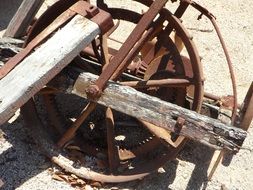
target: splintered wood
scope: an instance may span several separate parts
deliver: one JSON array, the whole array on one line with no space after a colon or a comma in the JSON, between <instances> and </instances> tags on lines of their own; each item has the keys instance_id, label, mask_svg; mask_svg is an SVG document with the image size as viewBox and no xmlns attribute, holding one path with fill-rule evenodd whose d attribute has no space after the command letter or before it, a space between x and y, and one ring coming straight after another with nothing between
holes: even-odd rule
<instances>
[{"instance_id":1,"label":"splintered wood","mask_svg":"<svg viewBox=\"0 0 253 190\"><path fill-rule=\"evenodd\" d=\"M194 140L216 149L225 149L234 151L238 150L240 145L246 137L247 132L239 128L224 124L220 121L211 118L168 102L163 101L158 98L147 95L127 86L124 86L114 82L109 82L106 87L101 96L98 100L94 100L98 103L105 106L147 122L153 124L159 128L163 128L169 131L175 132L178 134ZM99 77L90 73L81 73L76 81L61 80L57 80L57 76L49 85L62 90L65 88L65 92L74 94L87 99L86 90L93 80L94 81ZM180 117L186 120L185 121L184 125L181 129L177 129L176 120Z\"/></svg>"},{"instance_id":2,"label":"splintered wood","mask_svg":"<svg viewBox=\"0 0 253 190\"><path fill-rule=\"evenodd\" d=\"M13 70L5 77L0 80L0 125L7 121L15 112L32 97L73 60L83 48L87 46L100 32L98 25L83 17L84 16L77 15L64 27L60 30L33 53L27 57Z\"/></svg>"}]
</instances>

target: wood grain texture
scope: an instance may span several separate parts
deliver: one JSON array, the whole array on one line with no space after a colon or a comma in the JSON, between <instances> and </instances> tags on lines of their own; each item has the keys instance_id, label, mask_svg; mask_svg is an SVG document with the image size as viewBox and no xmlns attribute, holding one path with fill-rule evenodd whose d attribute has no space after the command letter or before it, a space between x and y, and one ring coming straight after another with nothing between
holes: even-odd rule
<instances>
[{"instance_id":1,"label":"wood grain texture","mask_svg":"<svg viewBox=\"0 0 253 190\"><path fill-rule=\"evenodd\" d=\"M37 12L41 6L43 4L44 0L23 0L23 1L16 13L10 22L5 33L4 34L5 37L14 37L18 38L23 36L34 18Z\"/></svg>"},{"instance_id":2,"label":"wood grain texture","mask_svg":"<svg viewBox=\"0 0 253 190\"><path fill-rule=\"evenodd\" d=\"M120 85L113 82L109 82L101 97L96 101L100 104L142 120L153 124L157 126L197 141L216 149L220 149L237 150L241 142L245 139L247 134L244 130L222 123L222 122L197 113L168 102L163 101L159 99L140 92L130 87ZM66 92L72 93L87 99L85 91L89 85L95 81L98 76L88 73L81 73L75 82L70 82L68 88L65 82L61 82L61 89L65 88ZM185 119L185 125L179 132L175 125L178 117L181 117Z\"/></svg>"},{"instance_id":3,"label":"wood grain texture","mask_svg":"<svg viewBox=\"0 0 253 190\"><path fill-rule=\"evenodd\" d=\"M5 56L5 54L9 52L12 52L8 54L14 55L22 50L21 45L22 47L23 42L22 40L6 37L4 38L0 38L0 61L2 61L2 56ZM6 57L7 56L9 55L6 55Z\"/></svg>"},{"instance_id":4,"label":"wood grain texture","mask_svg":"<svg viewBox=\"0 0 253 190\"><path fill-rule=\"evenodd\" d=\"M8 46L12 45L16 47L21 47L23 45L24 41L22 40L9 37L2 37L4 38L0 38L0 48L8 47Z\"/></svg>"},{"instance_id":5,"label":"wood grain texture","mask_svg":"<svg viewBox=\"0 0 253 190\"><path fill-rule=\"evenodd\" d=\"M77 15L64 27L60 30L33 53L24 59L19 65L0 81L0 125L7 121L15 112L18 109L39 91L46 84L66 66L71 62L76 55L96 37L100 32L98 25L79 15Z\"/></svg>"}]
</instances>

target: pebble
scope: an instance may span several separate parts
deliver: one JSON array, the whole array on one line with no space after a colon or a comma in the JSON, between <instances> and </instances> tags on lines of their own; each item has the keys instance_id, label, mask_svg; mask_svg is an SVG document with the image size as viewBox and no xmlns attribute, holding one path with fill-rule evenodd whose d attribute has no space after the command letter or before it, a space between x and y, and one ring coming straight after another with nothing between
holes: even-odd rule
<instances>
[{"instance_id":1,"label":"pebble","mask_svg":"<svg viewBox=\"0 0 253 190\"><path fill-rule=\"evenodd\" d=\"M252 41L252 34L246 35L247 41L240 34L243 34L242 27L234 27L243 20L249 23L248 30L252 31L251 7L253 7L253 0L233 1L228 2L215 0L214 1L204 0L199 3L204 4L209 10L215 14L222 30L223 35L225 33L224 37L233 62L237 66L236 74L239 85L248 80L249 78L247 73L252 73L251 65L246 65L244 59L251 63L248 59L252 53L253 42ZM205 86L206 91L212 91L221 96L224 92L229 92L229 85L226 80L224 81L221 80L224 75L222 66L224 62L217 61L218 57L212 52L213 49L217 49L218 43L211 40L206 37L206 33L201 33L201 35L205 37L198 36L195 38L195 42L201 54L208 57L204 57L203 64L206 70L204 72L206 78L207 78ZM252 160L252 154L243 154L241 158L234 164L236 169L233 171L230 166L215 173L215 177L219 178L222 183L229 182L230 178L235 190L236 189L251 189L253 186L253 182L251 179L252 166L248 164L248 168L245 173L241 173L239 165L236 163L240 163L241 159ZM62 186L52 180L51 181L42 174L38 179L33 179L34 177L30 176L22 181L23 182L18 189L54 189L56 190L63 189ZM190 178L189 170L185 168L181 171L176 171L176 178L170 183L178 185L170 185L173 189L186 189L186 187L182 182L182 175L185 180ZM165 181L161 178L155 185L149 185L153 180L155 175L148 178L144 189L161 189L163 184L168 182L167 177ZM29 169L35 173L40 172L35 170L33 165L38 163L32 161L37 159L41 159L41 156L36 156L29 162L28 156L25 164ZM221 183L211 181L208 185L208 189L216 189L221 188ZM184 167L189 165L196 154L187 155L187 160L181 164ZM11 128L4 130L8 136L15 136L19 139L19 135L26 136L23 134L13 134ZM240 88L238 91L239 96L243 97L245 95ZM191 185L186 182L187 189L195 189ZM14 182L16 181L9 177L10 182L4 181L5 184ZM238 3L242 6L242 11L238 12ZM9 0L8 3L12 1L11 6L13 6L17 0ZM242 181L236 181L235 178L237 178L243 176ZM26 150L19 147L21 152L16 152L17 155ZM208 52L200 45L202 44L207 46ZM187 17L183 17L184 24L187 24ZM227 26L228 20L231 24L236 23L232 26ZM249 138L252 143L252 136L249 132ZM93 187L88 186L85 188L91 190ZM124 4L124 1L114 1L115 3L119 2ZM3 182L0 178L0 189ZM3 179L7 179L1 176L1 167L0 169L0 176ZM234 15L233 11L237 11L238 14ZM216 67L217 71L214 69L217 64L221 67ZM198 163L194 163L196 168L198 167ZM4 6L4 0L3 2L0 9ZM249 75L251 80L252 82L252 75ZM201 171L199 174L195 173L195 175L201 175ZM0 14L6 11L1 10ZM4 18L0 16L2 22ZM18 146L14 141L14 146ZM204 22L199 21L200 25ZM196 21L191 23L195 25ZM20 160L19 165L23 163ZM178 188L173 188L174 186L180 187ZM208 56L212 58L213 60L209 59ZM245 48L242 44L246 44ZM45 181L44 185L41 181ZM215 46L211 45L215 43ZM237 68L243 68L240 70ZM68 190L70 187L66 187ZM240 31L240 33L235 32ZM207 70L210 72L205 72ZM55 183L56 185L51 185Z\"/></svg>"},{"instance_id":2,"label":"pebble","mask_svg":"<svg viewBox=\"0 0 253 190\"><path fill-rule=\"evenodd\" d=\"M186 179L189 177L189 174L185 173L184 172L182 176L185 180Z\"/></svg>"},{"instance_id":3,"label":"pebble","mask_svg":"<svg viewBox=\"0 0 253 190\"><path fill-rule=\"evenodd\" d=\"M158 173L162 173L160 174L165 173L166 173L166 172L163 167L161 167L158 169Z\"/></svg>"},{"instance_id":4,"label":"pebble","mask_svg":"<svg viewBox=\"0 0 253 190\"><path fill-rule=\"evenodd\" d=\"M0 178L0 189L4 184L4 183Z\"/></svg>"}]
</instances>

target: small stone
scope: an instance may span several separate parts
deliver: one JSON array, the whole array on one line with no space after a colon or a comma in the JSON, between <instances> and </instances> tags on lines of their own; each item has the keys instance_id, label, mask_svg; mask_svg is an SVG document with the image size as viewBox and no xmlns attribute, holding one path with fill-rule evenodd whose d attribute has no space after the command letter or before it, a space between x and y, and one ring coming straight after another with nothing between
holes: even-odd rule
<instances>
[{"instance_id":1,"label":"small stone","mask_svg":"<svg viewBox=\"0 0 253 190\"><path fill-rule=\"evenodd\" d=\"M166 172L163 167L161 167L158 169L158 173L162 173L160 174L165 173L166 173Z\"/></svg>"},{"instance_id":2,"label":"small stone","mask_svg":"<svg viewBox=\"0 0 253 190\"><path fill-rule=\"evenodd\" d=\"M222 184L221 186L221 190L228 190L228 188L224 185L226 184Z\"/></svg>"},{"instance_id":3,"label":"small stone","mask_svg":"<svg viewBox=\"0 0 253 190\"><path fill-rule=\"evenodd\" d=\"M119 135L115 137L115 140L120 141L124 141L126 137L122 135Z\"/></svg>"},{"instance_id":4,"label":"small stone","mask_svg":"<svg viewBox=\"0 0 253 190\"><path fill-rule=\"evenodd\" d=\"M188 178L188 174L186 173L185 173L182 175L184 179L187 179Z\"/></svg>"},{"instance_id":5,"label":"small stone","mask_svg":"<svg viewBox=\"0 0 253 190\"><path fill-rule=\"evenodd\" d=\"M78 177L76 175L72 174L71 173L71 177L74 179L78 179Z\"/></svg>"},{"instance_id":6,"label":"small stone","mask_svg":"<svg viewBox=\"0 0 253 190\"><path fill-rule=\"evenodd\" d=\"M93 189L90 185L86 185L85 188L85 190L93 190Z\"/></svg>"},{"instance_id":7,"label":"small stone","mask_svg":"<svg viewBox=\"0 0 253 190\"><path fill-rule=\"evenodd\" d=\"M4 183L0 178L0 189L4 184Z\"/></svg>"}]
</instances>

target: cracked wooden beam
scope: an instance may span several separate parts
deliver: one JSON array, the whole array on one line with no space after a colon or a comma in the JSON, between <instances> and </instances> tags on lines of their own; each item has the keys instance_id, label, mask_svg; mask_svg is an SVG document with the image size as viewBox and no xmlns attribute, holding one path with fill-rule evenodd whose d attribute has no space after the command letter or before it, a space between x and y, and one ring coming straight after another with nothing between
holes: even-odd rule
<instances>
[{"instance_id":1,"label":"cracked wooden beam","mask_svg":"<svg viewBox=\"0 0 253 190\"><path fill-rule=\"evenodd\" d=\"M247 134L247 132L239 128L223 123L222 122L200 114L168 102L163 101L159 99L140 92L130 87L121 85L114 82L109 82L102 95L97 101L97 103L134 117L173 132L204 144L216 149L226 149L232 151L238 151ZM67 75L63 74L55 78L49 85L52 87L57 88L67 93L71 93L87 99L85 90L99 77L90 73L80 73L75 80L70 79ZM184 125L181 130L177 130L176 123L178 118L182 118L185 120Z\"/></svg>"},{"instance_id":2,"label":"cracked wooden beam","mask_svg":"<svg viewBox=\"0 0 253 190\"><path fill-rule=\"evenodd\" d=\"M28 56L6 76L0 80L0 125L7 121L15 112L41 89L65 67L78 55L80 51L90 43L100 32L99 26L95 23L77 14L69 23L60 30L59 30L48 40L35 51Z\"/></svg>"}]
</instances>

